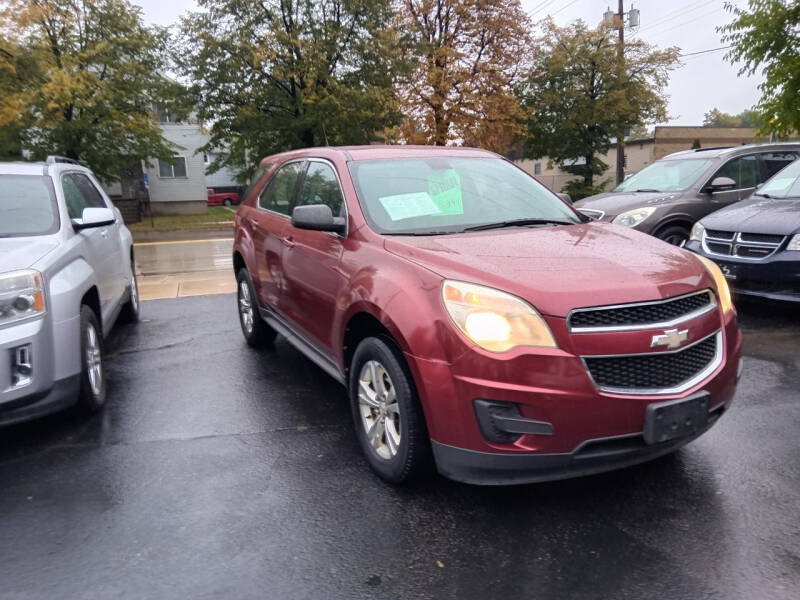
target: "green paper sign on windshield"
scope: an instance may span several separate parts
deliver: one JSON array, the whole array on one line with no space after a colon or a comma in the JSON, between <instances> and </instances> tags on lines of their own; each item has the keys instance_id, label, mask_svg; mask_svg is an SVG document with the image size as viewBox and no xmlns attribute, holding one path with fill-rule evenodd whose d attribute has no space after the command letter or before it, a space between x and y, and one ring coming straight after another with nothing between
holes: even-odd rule
<instances>
[{"instance_id":1,"label":"green paper sign on windshield","mask_svg":"<svg viewBox=\"0 0 800 600\"><path fill-rule=\"evenodd\" d=\"M453 169L433 172L428 179L428 193L435 204L439 207L441 215L459 215L463 214L463 210L462 195L460 177L457 171Z\"/></svg>"}]
</instances>

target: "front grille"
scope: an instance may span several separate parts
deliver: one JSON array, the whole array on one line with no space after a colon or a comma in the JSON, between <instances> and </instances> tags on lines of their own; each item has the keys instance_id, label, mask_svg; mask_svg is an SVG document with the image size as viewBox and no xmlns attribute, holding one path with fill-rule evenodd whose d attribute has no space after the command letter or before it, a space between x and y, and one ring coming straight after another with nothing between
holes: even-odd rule
<instances>
[{"instance_id":1,"label":"front grille","mask_svg":"<svg viewBox=\"0 0 800 600\"><path fill-rule=\"evenodd\" d=\"M772 234L759 234L713 230L705 230L703 237L703 245L708 253L721 256L729 256L755 260L760 260L768 257L775 253L784 242L785 236Z\"/></svg>"},{"instance_id":2,"label":"front grille","mask_svg":"<svg viewBox=\"0 0 800 600\"><path fill-rule=\"evenodd\" d=\"M569 316L569 326L571 330L591 330L605 328L619 328L649 326L656 327L697 312L713 305L713 296L710 291L706 290L699 293L658 301L610 307L601 307L594 309L578 309Z\"/></svg>"},{"instance_id":3,"label":"front grille","mask_svg":"<svg viewBox=\"0 0 800 600\"><path fill-rule=\"evenodd\" d=\"M711 367L717 356L719 333L676 352L666 352L635 355L600 357L583 357L587 369L598 388L610 391L663 393L679 388Z\"/></svg>"}]
</instances>

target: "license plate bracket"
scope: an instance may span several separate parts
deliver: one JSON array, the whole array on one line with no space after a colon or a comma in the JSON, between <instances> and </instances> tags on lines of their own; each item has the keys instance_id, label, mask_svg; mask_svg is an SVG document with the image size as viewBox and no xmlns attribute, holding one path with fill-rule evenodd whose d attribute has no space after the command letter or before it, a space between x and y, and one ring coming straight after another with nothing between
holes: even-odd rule
<instances>
[{"instance_id":1,"label":"license plate bracket","mask_svg":"<svg viewBox=\"0 0 800 600\"><path fill-rule=\"evenodd\" d=\"M693 435L707 426L708 419L709 393L701 393L688 398L650 404L646 409L644 433L644 441L649 444L655 444Z\"/></svg>"}]
</instances>

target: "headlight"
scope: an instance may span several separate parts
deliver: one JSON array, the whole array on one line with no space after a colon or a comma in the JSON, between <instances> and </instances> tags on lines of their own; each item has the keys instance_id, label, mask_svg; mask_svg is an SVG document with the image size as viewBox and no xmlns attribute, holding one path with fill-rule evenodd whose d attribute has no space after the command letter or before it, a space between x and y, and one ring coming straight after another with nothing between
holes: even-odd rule
<instances>
[{"instance_id":1,"label":"headlight","mask_svg":"<svg viewBox=\"0 0 800 600\"><path fill-rule=\"evenodd\" d=\"M0 325L20 320L43 313L45 309L42 276L38 271L26 270L0 274Z\"/></svg>"},{"instance_id":2,"label":"headlight","mask_svg":"<svg viewBox=\"0 0 800 600\"><path fill-rule=\"evenodd\" d=\"M690 241L701 241L703 234L705 230L704 226L700 222L696 222L692 228L690 235Z\"/></svg>"},{"instance_id":3,"label":"headlight","mask_svg":"<svg viewBox=\"0 0 800 600\"><path fill-rule=\"evenodd\" d=\"M643 207L622 213L613 219L612 223L622 225L628 227L634 227L642 222L650 216L656 209L655 207Z\"/></svg>"},{"instance_id":4,"label":"headlight","mask_svg":"<svg viewBox=\"0 0 800 600\"><path fill-rule=\"evenodd\" d=\"M547 324L535 309L520 298L492 288L461 282L445 280L442 286L442 293L444 305L449 315L460 331L481 348L493 352L503 352L518 346L527 346L556 348L557 345Z\"/></svg>"},{"instance_id":5,"label":"headlight","mask_svg":"<svg viewBox=\"0 0 800 600\"><path fill-rule=\"evenodd\" d=\"M717 296L719 304L725 315L733 309L733 304L730 289L727 281L724 275L720 269L715 263L701 255L695 255L704 265L709 273L713 278L715 282L717 290Z\"/></svg>"},{"instance_id":6,"label":"headlight","mask_svg":"<svg viewBox=\"0 0 800 600\"><path fill-rule=\"evenodd\" d=\"M788 245L786 249L789 250L800 251L800 234L795 234L790 240Z\"/></svg>"}]
</instances>

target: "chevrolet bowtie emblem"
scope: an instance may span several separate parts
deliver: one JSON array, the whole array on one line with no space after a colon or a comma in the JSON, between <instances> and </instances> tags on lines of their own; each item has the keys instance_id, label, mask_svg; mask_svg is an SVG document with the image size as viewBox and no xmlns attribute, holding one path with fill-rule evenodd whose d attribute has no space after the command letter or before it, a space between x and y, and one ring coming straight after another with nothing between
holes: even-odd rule
<instances>
[{"instance_id":1,"label":"chevrolet bowtie emblem","mask_svg":"<svg viewBox=\"0 0 800 600\"><path fill-rule=\"evenodd\" d=\"M671 329L669 330L665 330L663 334L654 335L652 338L651 347L655 347L662 346L671 349L679 348L682 344L688 340L688 329L680 331L677 329Z\"/></svg>"}]
</instances>

